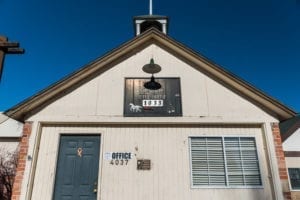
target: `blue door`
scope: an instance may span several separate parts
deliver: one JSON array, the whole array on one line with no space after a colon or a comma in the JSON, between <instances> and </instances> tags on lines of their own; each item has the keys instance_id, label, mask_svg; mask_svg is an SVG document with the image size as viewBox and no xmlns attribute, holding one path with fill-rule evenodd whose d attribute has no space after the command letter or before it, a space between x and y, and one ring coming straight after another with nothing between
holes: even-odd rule
<instances>
[{"instance_id":1,"label":"blue door","mask_svg":"<svg viewBox=\"0 0 300 200\"><path fill-rule=\"evenodd\" d=\"M80 135L78 136L72 135L70 136L66 135L62 135L60 139L59 153L58 158L54 192L53 199L56 200L96 200L97 194L97 185L99 164L100 136L84 136Z\"/></svg>"}]
</instances>

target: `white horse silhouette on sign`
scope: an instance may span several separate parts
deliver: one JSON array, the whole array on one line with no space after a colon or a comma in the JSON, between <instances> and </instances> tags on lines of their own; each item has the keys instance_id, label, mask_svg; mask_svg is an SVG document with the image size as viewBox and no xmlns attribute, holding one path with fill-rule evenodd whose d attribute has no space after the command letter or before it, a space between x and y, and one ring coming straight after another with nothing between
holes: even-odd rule
<instances>
[{"instance_id":1,"label":"white horse silhouette on sign","mask_svg":"<svg viewBox=\"0 0 300 200\"><path fill-rule=\"evenodd\" d=\"M132 103L129 104L130 108L130 111L133 112L142 112L142 106L136 105L135 105Z\"/></svg>"}]
</instances>

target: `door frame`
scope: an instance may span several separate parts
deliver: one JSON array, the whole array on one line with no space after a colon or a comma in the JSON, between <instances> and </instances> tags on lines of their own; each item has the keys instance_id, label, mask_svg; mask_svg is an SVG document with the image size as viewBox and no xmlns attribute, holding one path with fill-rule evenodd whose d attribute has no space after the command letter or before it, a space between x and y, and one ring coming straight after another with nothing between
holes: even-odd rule
<instances>
[{"instance_id":1,"label":"door frame","mask_svg":"<svg viewBox=\"0 0 300 200\"><path fill-rule=\"evenodd\" d=\"M33 127L32 132L34 137L31 143L32 147L29 147L28 156L28 162L30 162L29 166L25 164L30 168L27 175L28 177L27 186L25 187L22 186L22 190L25 190L24 194L25 200L29 200L32 199L33 192L34 188L34 185L36 181L36 177L37 163L39 159L40 146L44 131L44 128L51 127L59 127L51 134L56 134L58 138L56 146L55 159L56 163L54 165L57 166L58 151L60 139L61 135L100 135L100 149L99 147L100 152L98 178L98 190L97 199L99 199L101 190L102 180L102 173L103 167L102 163L103 159L103 151L104 147L105 133L105 129L101 128L101 124L96 124L100 126L98 127L93 124L85 123L80 123L76 124L72 123L39 122L33 123ZM52 183L50 191L51 191L51 195L49 199L53 198L55 178L53 175ZM84 130L82 127L78 127L78 125L85 125ZM52 173L56 174L56 167ZM93 129L93 128L97 127L97 130Z\"/></svg>"},{"instance_id":2,"label":"door frame","mask_svg":"<svg viewBox=\"0 0 300 200\"><path fill-rule=\"evenodd\" d=\"M99 146L100 144L99 151L99 156L97 180L97 192L96 199L99 199L100 195L100 190L102 170L101 163L102 165L102 149L103 143L102 145L103 136L101 133L83 132L77 131L79 132L60 132L58 136L58 141L56 145L56 152L55 159L56 159L54 172L53 181L52 181L53 183L51 188L52 192L51 199L55 198L54 197L55 190L56 176L57 171L58 167L57 167L59 159L60 145L62 135L63 136L99 136L100 141Z\"/></svg>"}]
</instances>

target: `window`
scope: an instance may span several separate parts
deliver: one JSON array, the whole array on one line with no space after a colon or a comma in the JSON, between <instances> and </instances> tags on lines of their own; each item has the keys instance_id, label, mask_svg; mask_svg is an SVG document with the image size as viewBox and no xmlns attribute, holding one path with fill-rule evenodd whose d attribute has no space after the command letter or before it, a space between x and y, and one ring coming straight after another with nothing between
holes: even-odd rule
<instances>
[{"instance_id":1,"label":"window","mask_svg":"<svg viewBox=\"0 0 300 200\"><path fill-rule=\"evenodd\" d=\"M261 186L262 184L256 145L254 137L190 137L190 144L191 165L192 185L195 187L208 186L233 187L241 186L252 187Z\"/></svg>"},{"instance_id":2,"label":"window","mask_svg":"<svg viewBox=\"0 0 300 200\"><path fill-rule=\"evenodd\" d=\"M288 170L290 182L292 190L300 190L300 168L289 168Z\"/></svg>"}]
</instances>

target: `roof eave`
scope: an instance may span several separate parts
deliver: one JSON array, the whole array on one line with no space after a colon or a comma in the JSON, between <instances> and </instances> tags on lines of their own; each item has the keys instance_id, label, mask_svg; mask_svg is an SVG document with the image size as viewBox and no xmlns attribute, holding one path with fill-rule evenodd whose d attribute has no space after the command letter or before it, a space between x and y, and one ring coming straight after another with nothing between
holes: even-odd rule
<instances>
[{"instance_id":1,"label":"roof eave","mask_svg":"<svg viewBox=\"0 0 300 200\"><path fill-rule=\"evenodd\" d=\"M19 121L23 121L30 111L42 105L52 98L66 89L77 83L120 57L132 51L137 47L150 42L158 42L159 44L171 49L177 53L213 75L217 78L230 85L235 89L236 89L243 94L251 98L275 114L280 121L296 116L296 112L281 103L273 98L265 94L241 79L229 73L219 66L202 56L154 28L151 28L115 49L107 53L107 54L91 63L86 65L74 73L38 93L13 107L5 112L6 115Z\"/></svg>"}]
</instances>

